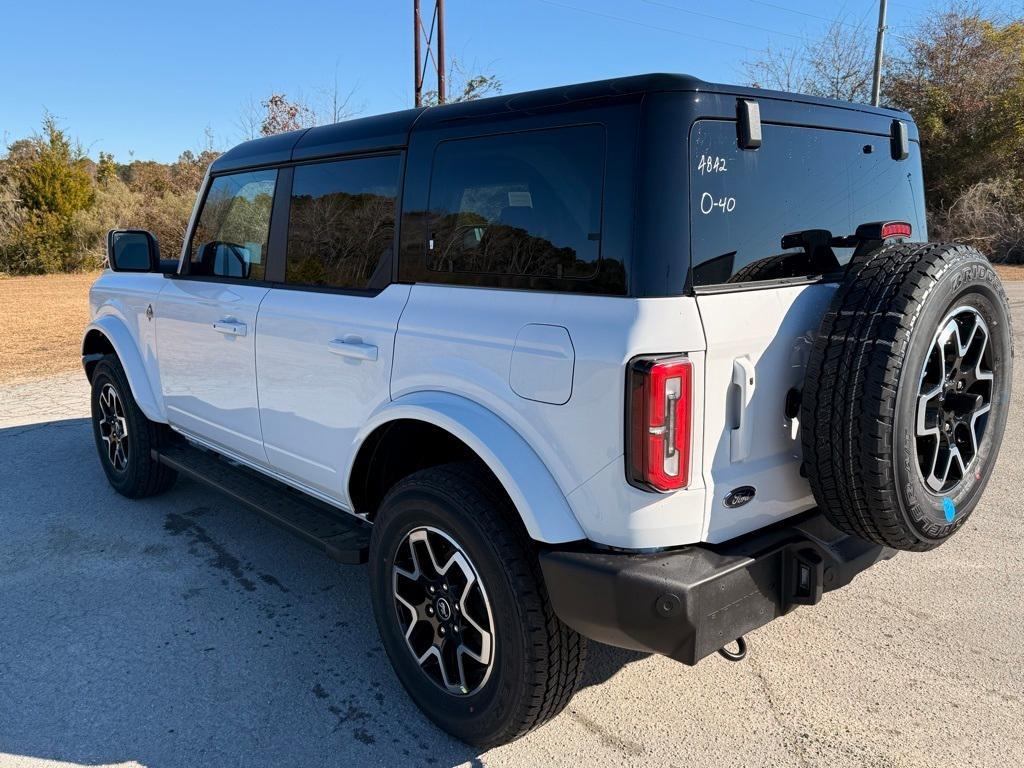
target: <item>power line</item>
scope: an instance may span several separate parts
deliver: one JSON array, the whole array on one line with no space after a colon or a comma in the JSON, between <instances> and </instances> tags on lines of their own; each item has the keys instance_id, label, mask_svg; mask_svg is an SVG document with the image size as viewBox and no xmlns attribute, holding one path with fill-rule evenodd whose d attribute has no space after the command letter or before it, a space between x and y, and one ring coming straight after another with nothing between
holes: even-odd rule
<instances>
[{"instance_id":1,"label":"power line","mask_svg":"<svg viewBox=\"0 0 1024 768\"><path fill-rule=\"evenodd\" d=\"M781 35L797 39L804 40L803 36L789 32L767 28L759 25L753 24L711 14L679 7L675 5L657 0L641 0L646 4L670 9L679 12L687 14L710 19L772 34Z\"/></svg>"},{"instance_id":2,"label":"power line","mask_svg":"<svg viewBox=\"0 0 1024 768\"><path fill-rule=\"evenodd\" d=\"M566 4L552 0L539 0L539 2L549 5L610 20L668 33L684 37L703 41L719 45L723 45L741 49L749 52L764 53L763 49L753 47L727 41L713 39L706 36L643 22L624 17Z\"/></svg>"},{"instance_id":3,"label":"power line","mask_svg":"<svg viewBox=\"0 0 1024 768\"><path fill-rule=\"evenodd\" d=\"M748 2L755 4L814 19L831 23L837 23L844 26L859 27L860 25L854 24L838 19L833 19L801 10L785 6L765 0L748 0Z\"/></svg>"},{"instance_id":4,"label":"power line","mask_svg":"<svg viewBox=\"0 0 1024 768\"><path fill-rule=\"evenodd\" d=\"M806 36L727 18L703 12L680 7L676 5L658 0L640 0L646 4L666 8L679 12L735 25L764 32L770 34L780 35L811 43L822 42L825 38L819 38L808 40ZM832 24L836 24L860 31L866 30L865 22L868 15L874 7L874 0L869 0L868 6L859 23L851 23L839 18L829 18L780 5L762 0L748 0L753 3L804 16ZM886 27L891 37L910 42L910 38L891 31L891 26Z\"/></svg>"},{"instance_id":5,"label":"power line","mask_svg":"<svg viewBox=\"0 0 1024 768\"><path fill-rule=\"evenodd\" d=\"M854 29L860 30L864 30L864 21L865 15L860 23L854 23L848 22L840 18L830 18L798 9L796 9L766 0L747 0L751 3L802 16L831 24L836 24ZM890 33L892 37L899 39L905 42L910 42L912 38L894 33ZM868 7L873 9L873 3Z\"/></svg>"}]
</instances>

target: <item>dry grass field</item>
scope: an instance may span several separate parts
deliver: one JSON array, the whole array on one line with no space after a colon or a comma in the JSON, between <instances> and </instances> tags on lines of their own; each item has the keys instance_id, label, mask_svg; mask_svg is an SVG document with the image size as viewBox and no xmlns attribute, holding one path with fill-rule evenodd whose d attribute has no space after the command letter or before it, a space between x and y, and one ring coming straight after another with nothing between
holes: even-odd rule
<instances>
[{"instance_id":1,"label":"dry grass field","mask_svg":"<svg viewBox=\"0 0 1024 768\"><path fill-rule=\"evenodd\" d=\"M1024 280L1024 264L1018 264L1014 265L996 265L995 268L1000 277L1004 281L1019 281Z\"/></svg>"},{"instance_id":2,"label":"dry grass field","mask_svg":"<svg viewBox=\"0 0 1024 768\"><path fill-rule=\"evenodd\" d=\"M44 377L80 366L80 343L83 330L88 320L88 291L99 273L0 278L0 385L20 380Z\"/></svg>"},{"instance_id":3,"label":"dry grass field","mask_svg":"<svg viewBox=\"0 0 1024 768\"><path fill-rule=\"evenodd\" d=\"M79 345L82 332L88 318L88 289L99 273L1 278L0 283L0 328L3 332L0 347L0 384L42 377L72 369L80 365ZM1004 281L1024 280L1024 265L999 265L995 268Z\"/></svg>"}]
</instances>

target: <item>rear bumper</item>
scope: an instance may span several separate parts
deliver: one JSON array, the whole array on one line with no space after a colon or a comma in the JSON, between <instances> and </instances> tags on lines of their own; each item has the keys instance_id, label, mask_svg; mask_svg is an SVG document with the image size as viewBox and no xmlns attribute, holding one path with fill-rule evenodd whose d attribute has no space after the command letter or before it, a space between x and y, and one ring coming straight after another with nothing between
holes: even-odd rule
<instances>
[{"instance_id":1,"label":"rear bumper","mask_svg":"<svg viewBox=\"0 0 1024 768\"><path fill-rule=\"evenodd\" d=\"M859 573L896 552L839 532L818 511L787 522L785 526L763 530L720 545L699 545L669 552L649 554L559 550L542 552L539 558L556 615L572 628L593 640L624 648L662 654L691 665L734 640L802 604L815 605L824 593L846 585Z\"/></svg>"}]
</instances>

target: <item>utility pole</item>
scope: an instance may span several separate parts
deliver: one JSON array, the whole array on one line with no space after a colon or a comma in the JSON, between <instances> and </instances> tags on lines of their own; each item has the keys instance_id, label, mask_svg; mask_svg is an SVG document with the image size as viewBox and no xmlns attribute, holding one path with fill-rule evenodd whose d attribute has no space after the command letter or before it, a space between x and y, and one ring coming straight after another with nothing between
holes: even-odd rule
<instances>
[{"instance_id":1,"label":"utility pole","mask_svg":"<svg viewBox=\"0 0 1024 768\"><path fill-rule=\"evenodd\" d=\"M433 0L433 10L431 15L429 29L424 25L420 0L414 0L414 77L415 107L421 107L423 91L428 65L432 63L436 76L438 103L442 105L446 101L445 61L444 0ZM436 33L436 56L435 53L435 31Z\"/></svg>"},{"instance_id":2,"label":"utility pole","mask_svg":"<svg viewBox=\"0 0 1024 768\"><path fill-rule=\"evenodd\" d=\"M879 16L877 32L873 75L871 104L876 107L880 105L881 74L883 59L884 38L886 26L887 0L880 0L879 9Z\"/></svg>"}]
</instances>

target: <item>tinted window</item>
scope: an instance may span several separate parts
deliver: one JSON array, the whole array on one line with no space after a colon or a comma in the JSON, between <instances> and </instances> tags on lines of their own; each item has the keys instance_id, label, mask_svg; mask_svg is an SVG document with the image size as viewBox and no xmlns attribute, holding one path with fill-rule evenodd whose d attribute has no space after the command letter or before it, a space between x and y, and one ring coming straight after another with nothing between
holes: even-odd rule
<instances>
[{"instance_id":1,"label":"tinted window","mask_svg":"<svg viewBox=\"0 0 1024 768\"><path fill-rule=\"evenodd\" d=\"M602 189L604 168L604 130L599 126L584 126L442 142L436 150L431 179L427 266L432 271L561 278L588 278L596 274L600 252Z\"/></svg>"},{"instance_id":2,"label":"tinted window","mask_svg":"<svg viewBox=\"0 0 1024 768\"><path fill-rule=\"evenodd\" d=\"M926 239L919 147L913 142L908 160L893 161L888 137L825 130L772 125L763 125L763 145L753 152L738 149L735 122L698 121L691 132L690 155L691 200L690 209L693 283L702 285L818 275L834 272L849 261L854 248L831 245L830 238L852 235L860 224L885 220L903 220L912 223L914 240ZM800 232L793 248L782 248L782 236Z\"/></svg>"},{"instance_id":3,"label":"tinted window","mask_svg":"<svg viewBox=\"0 0 1024 768\"><path fill-rule=\"evenodd\" d=\"M358 289L387 283L390 276L390 261L384 257L392 252L395 208L401 158L395 155L295 167L289 222L286 273L286 280L291 283ZM388 274L375 275L379 268Z\"/></svg>"},{"instance_id":4,"label":"tinted window","mask_svg":"<svg viewBox=\"0 0 1024 768\"><path fill-rule=\"evenodd\" d=\"M264 279L271 213L277 170L265 170L216 177L211 184L191 241L189 274L259 280Z\"/></svg>"}]
</instances>

